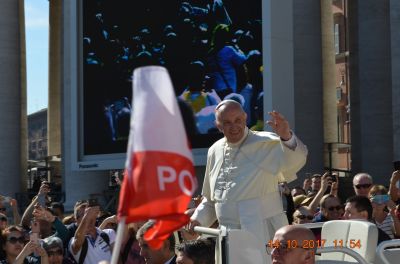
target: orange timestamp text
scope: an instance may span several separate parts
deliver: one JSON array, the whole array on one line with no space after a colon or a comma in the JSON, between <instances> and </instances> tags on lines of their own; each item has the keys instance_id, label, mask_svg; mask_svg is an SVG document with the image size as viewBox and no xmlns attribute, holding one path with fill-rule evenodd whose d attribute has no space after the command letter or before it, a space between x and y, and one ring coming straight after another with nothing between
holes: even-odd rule
<instances>
[{"instance_id":1,"label":"orange timestamp text","mask_svg":"<svg viewBox=\"0 0 400 264\"><path fill-rule=\"evenodd\" d=\"M287 240L283 241L275 240L269 240L266 246L271 250L275 248L278 249L292 249L297 248L310 249L314 249L325 248L327 240L325 239L321 239L319 240ZM361 249L361 243L360 239L350 239L346 240L340 239L335 239L329 242L329 246L336 248L343 248L345 247L353 249Z\"/></svg>"}]
</instances>

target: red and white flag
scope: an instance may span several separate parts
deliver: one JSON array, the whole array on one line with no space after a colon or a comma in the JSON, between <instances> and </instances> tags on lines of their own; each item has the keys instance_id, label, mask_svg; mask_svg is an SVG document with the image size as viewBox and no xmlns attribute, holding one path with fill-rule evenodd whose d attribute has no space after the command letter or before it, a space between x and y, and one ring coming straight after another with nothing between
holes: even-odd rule
<instances>
[{"instance_id":1,"label":"red and white flag","mask_svg":"<svg viewBox=\"0 0 400 264\"><path fill-rule=\"evenodd\" d=\"M197 181L195 176L191 151L174 91L170 78L166 69L159 66L147 66L135 70L133 76L133 112L131 116L130 132L125 173L120 195L118 217L126 216L127 223L152 219L156 219L156 224L143 236L150 246L157 248L161 247L163 241L174 231L186 224L190 220L184 213L197 186Z\"/></svg>"}]
</instances>

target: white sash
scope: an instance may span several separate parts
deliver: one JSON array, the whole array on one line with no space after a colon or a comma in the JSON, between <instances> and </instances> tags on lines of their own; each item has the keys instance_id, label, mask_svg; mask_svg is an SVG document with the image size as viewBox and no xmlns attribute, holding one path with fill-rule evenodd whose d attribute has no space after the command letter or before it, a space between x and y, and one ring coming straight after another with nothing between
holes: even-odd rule
<instances>
[{"instance_id":1,"label":"white sash","mask_svg":"<svg viewBox=\"0 0 400 264\"><path fill-rule=\"evenodd\" d=\"M253 199L245 200L240 201L237 203L240 221L241 229L251 232L259 241L259 249L263 254L264 259L264 263L271 263L270 256L266 254L266 245L269 240L273 238L274 234L270 234L270 230L268 229L267 219L272 217L278 215L282 214L282 201L279 192L274 192L262 197ZM288 223L282 223L282 226L286 224Z\"/></svg>"}]
</instances>

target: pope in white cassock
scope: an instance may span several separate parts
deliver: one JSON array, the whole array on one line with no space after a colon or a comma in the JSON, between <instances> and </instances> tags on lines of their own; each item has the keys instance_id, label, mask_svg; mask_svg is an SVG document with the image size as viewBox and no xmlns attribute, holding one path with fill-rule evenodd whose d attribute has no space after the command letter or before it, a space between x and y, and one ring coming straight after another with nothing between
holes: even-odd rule
<instances>
[{"instance_id":1,"label":"pope in white cassock","mask_svg":"<svg viewBox=\"0 0 400 264\"><path fill-rule=\"evenodd\" d=\"M273 238L275 231L288 223L287 218L284 212L277 182L285 181L290 182L296 179L296 172L300 170L306 162L307 148L293 133L290 129L288 121L279 113L275 111L269 113L272 119L266 122L272 127L274 133L264 131L260 132L250 131L246 126L246 120L247 116L240 104L232 100L223 100L216 108L216 126L225 136L212 145L208 152L206 169L202 192L203 200L197 208L191 218L190 227L193 231L194 226L209 226L218 220L219 224L229 229L241 229L252 233L260 243L260 249L264 249L269 240ZM270 263L269 258L266 262Z\"/></svg>"}]
</instances>

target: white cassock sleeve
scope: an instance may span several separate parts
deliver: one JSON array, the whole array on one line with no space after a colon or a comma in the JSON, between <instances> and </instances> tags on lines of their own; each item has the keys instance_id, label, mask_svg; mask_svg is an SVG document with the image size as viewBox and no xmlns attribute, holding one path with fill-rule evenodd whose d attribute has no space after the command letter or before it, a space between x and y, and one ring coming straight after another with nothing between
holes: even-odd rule
<instances>
[{"instance_id":1,"label":"white cassock sleeve","mask_svg":"<svg viewBox=\"0 0 400 264\"><path fill-rule=\"evenodd\" d=\"M208 227L212 225L217 219L215 211L215 207L214 202L210 201L208 201L206 197L203 197L203 199L191 217L192 220L197 220L200 224L201 226Z\"/></svg>"}]
</instances>

